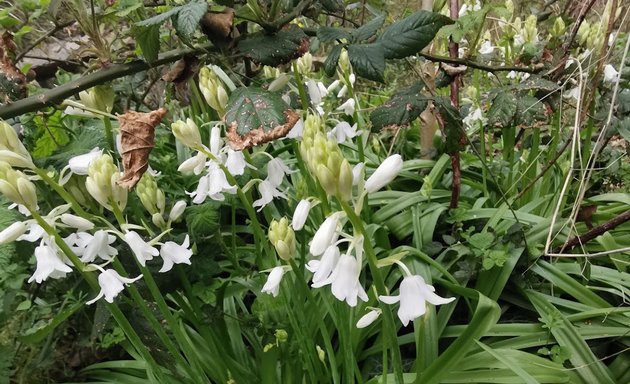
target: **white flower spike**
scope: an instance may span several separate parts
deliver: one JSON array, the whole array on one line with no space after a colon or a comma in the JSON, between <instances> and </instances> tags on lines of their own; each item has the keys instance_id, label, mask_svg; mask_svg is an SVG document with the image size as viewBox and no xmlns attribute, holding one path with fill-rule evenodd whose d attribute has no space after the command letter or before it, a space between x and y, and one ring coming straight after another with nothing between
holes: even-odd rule
<instances>
[{"instance_id":1,"label":"white flower spike","mask_svg":"<svg viewBox=\"0 0 630 384\"><path fill-rule=\"evenodd\" d=\"M192 250L189 249L189 235L186 235L185 239L181 245L179 245L175 242L169 241L163 244L160 250L160 255L162 258L164 263L162 267L158 272L166 272L171 270L174 264L191 264L190 259L192 255Z\"/></svg>"}]
</instances>

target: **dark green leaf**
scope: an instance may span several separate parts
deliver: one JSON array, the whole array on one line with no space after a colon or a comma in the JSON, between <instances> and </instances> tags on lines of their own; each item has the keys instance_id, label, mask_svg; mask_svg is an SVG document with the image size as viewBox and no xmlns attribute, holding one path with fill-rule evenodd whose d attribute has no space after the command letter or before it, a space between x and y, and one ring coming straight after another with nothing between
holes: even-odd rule
<instances>
[{"instance_id":1,"label":"dark green leaf","mask_svg":"<svg viewBox=\"0 0 630 384\"><path fill-rule=\"evenodd\" d=\"M375 35L378 30L383 24L385 19L384 16L380 16L373 19L369 22L357 29L352 32L353 42L357 43L362 42L370 38Z\"/></svg>"},{"instance_id":2,"label":"dark green leaf","mask_svg":"<svg viewBox=\"0 0 630 384\"><path fill-rule=\"evenodd\" d=\"M349 59L353 68L359 76L375 81L384 82L383 76L385 67L385 60L383 48L378 44L352 44L347 47Z\"/></svg>"},{"instance_id":3,"label":"dark green leaf","mask_svg":"<svg viewBox=\"0 0 630 384\"><path fill-rule=\"evenodd\" d=\"M231 95L226 110L225 120L228 127L228 137L234 149L240 149L249 147L285 136L299 119L299 115L286 104L279 93L270 92L257 87L244 87L236 89Z\"/></svg>"},{"instance_id":4,"label":"dark green leaf","mask_svg":"<svg viewBox=\"0 0 630 384\"><path fill-rule=\"evenodd\" d=\"M410 16L387 27L377 41L384 49L385 58L391 59L402 58L417 53L429 44L433 39L441 27L454 22L451 19L440 14L426 11L418 11Z\"/></svg>"},{"instance_id":5,"label":"dark green leaf","mask_svg":"<svg viewBox=\"0 0 630 384\"><path fill-rule=\"evenodd\" d=\"M443 133L445 136L446 152L450 154L460 151L462 146L461 139L464 132L462 117L459 110L453 107L447 98L435 98L434 103L443 122Z\"/></svg>"},{"instance_id":6,"label":"dark green leaf","mask_svg":"<svg viewBox=\"0 0 630 384\"><path fill-rule=\"evenodd\" d=\"M257 63L272 66L276 66L287 63L301 56L309 50L309 39L300 28L294 25L290 25L289 27L274 34L267 34L263 32L258 32L249 36L238 44L238 49L245 55Z\"/></svg>"},{"instance_id":7,"label":"dark green leaf","mask_svg":"<svg viewBox=\"0 0 630 384\"><path fill-rule=\"evenodd\" d=\"M138 26L133 29L133 33L145 59L149 63L151 63L157 59L160 47L159 31L160 27L159 23L148 27Z\"/></svg>"},{"instance_id":8,"label":"dark green leaf","mask_svg":"<svg viewBox=\"0 0 630 384\"><path fill-rule=\"evenodd\" d=\"M176 15L182 7L180 6L176 6L167 11L147 19L141 21L136 23L136 25L142 27L146 27L154 25L160 25L172 16Z\"/></svg>"},{"instance_id":9,"label":"dark green leaf","mask_svg":"<svg viewBox=\"0 0 630 384\"><path fill-rule=\"evenodd\" d=\"M371 113L370 118L373 130L377 131L389 126L404 126L408 125L419 116L426 107L428 102L426 97L420 93L423 87L423 83L418 83L412 86L394 94L389 100L378 107Z\"/></svg>"},{"instance_id":10,"label":"dark green leaf","mask_svg":"<svg viewBox=\"0 0 630 384\"><path fill-rule=\"evenodd\" d=\"M84 308L84 302L78 302L71 306L62 308L61 311L48 322L40 325L36 328L29 329L29 333L20 336L19 339L24 342L29 343L37 343L41 341L52 332L69 317L80 309Z\"/></svg>"},{"instance_id":11,"label":"dark green leaf","mask_svg":"<svg viewBox=\"0 0 630 384\"><path fill-rule=\"evenodd\" d=\"M323 8L329 12L335 13L336 12L342 11L344 9L344 5L342 1L340 0L320 0L320 2Z\"/></svg>"},{"instance_id":12,"label":"dark green leaf","mask_svg":"<svg viewBox=\"0 0 630 384\"><path fill-rule=\"evenodd\" d=\"M554 82L548 80L537 76L530 76L529 78L521 82L513 88L520 90L540 90L548 92L553 92L559 89L559 85Z\"/></svg>"},{"instance_id":13,"label":"dark green leaf","mask_svg":"<svg viewBox=\"0 0 630 384\"><path fill-rule=\"evenodd\" d=\"M324 63L324 70L327 75L331 77L335 74L336 67L343 47L342 45L334 45Z\"/></svg>"},{"instance_id":14,"label":"dark green leaf","mask_svg":"<svg viewBox=\"0 0 630 384\"><path fill-rule=\"evenodd\" d=\"M543 102L535 97L526 95L518 98L517 101L516 124L525 127L538 127L547 121L546 111Z\"/></svg>"},{"instance_id":15,"label":"dark green leaf","mask_svg":"<svg viewBox=\"0 0 630 384\"><path fill-rule=\"evenodd\" d=\"M517 109L517 104L515 95L511 92L506 91L502 91L495 96L489 109L488 114L488 124L492 127L504 128L511 125L515 116Z\"/></svg>"},{"instance_id":16,"label":"dark green leaf","mask_svg":"<svg viewBox=\"0 0 630 384\"><path fill-rule=\"evenodd\" d=\"M199 25L199 22L206 12L208 7L206 0L195 0L197 1L192 1L183 6L178 12L176 22L176 30L179 35L187 39L196 31Z\"/></svg>"},{"instance_id":17,"label":"dark green leaf","mask_svg":"<svg viewBox=\"0 0 630 384\"><path fill-rule=\"evenodd\" d=\"M319 28L317 32L317 36L321 42L334 42L338 40L346 39L347 40L351 40L352 37L351 32L345 29L324 26Z\"/></svg>"}]
</instances>

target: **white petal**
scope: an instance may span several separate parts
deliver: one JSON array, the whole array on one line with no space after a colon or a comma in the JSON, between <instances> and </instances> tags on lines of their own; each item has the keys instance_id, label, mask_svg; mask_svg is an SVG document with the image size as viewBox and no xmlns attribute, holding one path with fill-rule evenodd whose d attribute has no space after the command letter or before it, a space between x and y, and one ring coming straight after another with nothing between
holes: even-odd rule
<instances>
[{"instance_id":1,"label":"white petal","mask_svg":"<svg viewBox=\"0 0 630 384\"><path fill-rule=\"evenodd\" d=\"M357 321L356 326L358 328L364 328L370 325L380 316L381 312L380 310L371 310L363 316Z\"/></svg>"},{"instance_id":2,"label":"white petal","mask_svg":"<svg viewBox=\"0 0 630 384\"><path fill-rule=\"evenodd\" d=\"M369 193L376 192L391 182L398 174L402 169L403 163L402 158L399 154L394 154L383 161L383 162L368 179L365 184L365 190Z\"/></svg>"},{"instance_id":3,"label":"white petal","mask_svg":"<svg viewBox=\"0 0 630 384\"><path fill-rule=\"evenodd\" d=\"M24 222L15 222L0 232L0 244L4 244L9 243L14 241L24 234L28 227Z\"/></svg>"},{"instance_id":4,"label":"white petal","mask_svg":"<svg viewBox=\"0 0 630 384\"><path fill-rule=\"evenodd\" d=\"M302 229L308 217L309 212L311 207L311 203L307 200L303 199L298 204L294 212L292 220L292 228L297 231Z\"/></svg>"}]
</instances>

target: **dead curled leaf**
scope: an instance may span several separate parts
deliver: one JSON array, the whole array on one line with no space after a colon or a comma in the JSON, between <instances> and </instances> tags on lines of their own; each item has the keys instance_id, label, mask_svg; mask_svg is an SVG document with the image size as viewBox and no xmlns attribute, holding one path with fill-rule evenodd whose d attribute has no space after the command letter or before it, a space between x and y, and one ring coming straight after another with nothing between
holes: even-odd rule
<instances>
[{"instance_id":1,"label":"dead curled leaf","mask_svg":"<svg viewBox=\"0 0 630 384\"><path fill-rule=\"evenodd\" d=\"M241 136L237 131L237 121L232 122L228 128L226 135L233 150L241 150L284 137L288 134L288 133L298 121L300 119L300 115L294 111L289 109L284 111L285 120L285 124L277 126L270 130L266 131L261 127L251 130L246 134Z\"/></svg>"},{"instance_id":2,"label":"dead curled leaf","mask_svg":"<svg viewBox=\"0 0 630 384\"><path fill-rule=\"evenodd\" d=\"M148 168L148 161L149 155L154 146L154 132L155 128L161 121L168 111L164 107L160 109L146 113L130 111L118 116L121 134L122 157L124 172L123 176L118 182L119 185L128 189L132 189L139 181L144 173Z\"/></svg>"}]
</instances>

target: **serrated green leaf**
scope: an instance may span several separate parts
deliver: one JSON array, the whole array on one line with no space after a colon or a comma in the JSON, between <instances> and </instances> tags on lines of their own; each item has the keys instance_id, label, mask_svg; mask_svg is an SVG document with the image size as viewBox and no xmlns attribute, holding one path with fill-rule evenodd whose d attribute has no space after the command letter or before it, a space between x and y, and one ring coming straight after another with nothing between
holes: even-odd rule
<instances>
[{"instance_id":1,"label":"serrated green leaf","mask_svg":"<svg viewBox=\"0 0 630 384\"><path fill-rule=\"evenodd\" d=\"M149 63L151 63L157 59L160 48L160 38L159 33L160 25L156 24L147 27L141 26L136 26L133 30L133 34L140 48L145 59Z\"/></svg>"},{"instance_id":2,"label":"serrated green leaf","mask_svg":"<svg viewBox=\"0 0 630 384\"><path fill-rule=\"evenodd\" d=\"M517 109L517 104L515 95L510 92L504 91L497 94L494 98L488 112L488 122L489 126L494 127L502 128L512 125Z\"/></svg>"},{"instance_id":3,"label":"serrated green leaf","mask_svg":"<svg viewBox=\"0 0 630 384\"><path fill-rule=\"evenodd\" d=\"M294 25L290 25L289 27L274 34L268 34L262 31L253 34L241 41L238 45L238 49L246 56L250 58L255 62L263 65L276 66L287 63L301 56L309 50L309 39L300 28Z\"/></svg>"},{"instance_id":4,"label":"serrated green leaf","mask_svg":"<svg viewBox=\"0 0 630 384\"><path fill-rule=\"evenodd\" d=\"M533 75L515 86L514 85L514 89L525 91L534 90L542 90L548 92L553 92L559 89L561 87L556 83L551 81L535 75Z\"/></svg>"},{"instance_id":5,"label":"serrated green leaf","mask_svg":"<svg viewBox=\"0 0 630 384\"><path fill-rule=\"evenodd\" d=\"M418 83L414 85L394 94L389 100L378 107L371 113L370 118L373 130L377 131L389 126L404 126L408 125L420 115L427 106L428 100L425 96L420 93L423 88L423 83Z\"/></svg>"},{"instance_id":6,"label":"serrated green leaf","mask_svg":"<svg viewBox=\"0 0 630 384\"><path fill-rule=\"evenodd\" d=\"M189 38L197 29L199 25L199 22L206 12L208 7L206 0L198 0L196 1L192 1L183 6L182 7L177 14L176 25L176 30L179 35L185 38Z\"/></svg>"},{"instance_id":7,"label":"serrated green leaf","mask_svg":"<svg viewBox=\"0 0 630 384\"><path fill-rule=\"evenodd\" d=\"M320 0L320 2L323 8L329 12L335 13L343 10L344 9L344 5L342 1L340 0Z\"/></svg>"},{"instance_id":8,"label":"serrated green leaf","mask_svg":"<svg viewBox=\"0 0 630 384\"><path fill-rule=\"evenodd\" d=\"M41 158L49 156L60 147L65 145L70 141L65 128L61 120L61 111L57 111L56 113L46 118L45 122L43 117L37 115L34 119L35 124L37 125L41 134L37 139L32 154L34 158Z\"/></svg>"},{"instance_id":9,"label":"serrated green leaf","mask_svg":"<svg viewBox=\"0 0 630 384\"><path fill-rule=\"evenodd\" d=\"M160 25L170 18L172 16L176 15L180 10L183 6L176 6L167 11L147 19L140 21L135 24L137 26L144 27L148 27L154 25Z\"/></svg>"},{"instance_id":10,"label":"serrated green leaf","mask_svg":"<svg viewBox=\"0 0 630 384\"><path fill-rule=\"evenodd\" d=\"M377 41L383 48L385 58L392 59L400 59L419 52L431 42L441 27L454 23L451 19L440 14L426 11L419 11L404 19L394 23L387 27Z\"/></svg>"},{"instance_id":11,"label":"serrated green leaf","mask_svg":"<svg viewBox=\"0 0 630 384\"><path fill-rule=\"evenodd\" d=\"M334 45L324 63L324 70L327 75L331 77L335 74L336 69L340 55L342 51L343 45Z\"/></svg>"},{"instance_id":12,"label":"serrated green leaf","mask_svg":"<svg viewBox=\"0 0 630 384\"><path fill-rule=\"evenodd\" d=\"M317 36L321 42L335 42L342 39L351 40L352 36L351 32L344 28L338 28L332 27L324 26L317 29Z\"/></svg>"},{"instance_id":13,"label":"serrated green leaf","mask_svg":"<svg viewBox=\"0 0 630 384\"><path fill-rule=\"evenodd\" d=\"M385 20L385 16L380 16L373 19L369 22L362 26L352 32L353 42L355 43L359 43L369 39L370 38L375 35L378 30L383 24Z\"/></svg>"},{"instance_id":14,"label":"serrated green leaf","mask_svg":"<svg viewBox=\"0 0 630 384\"><path fill-rule=\"evenodd\" d=\"M494 237L491 233L485 232L479 232L481 233L476 233L470 236L468 240L469 244L474 247L478 249L484 250L489 248L494 241Z\"/></svg>"},{"instance_id":15,"label":"serrated green leaf","mask_svg":"<svg viewBox=\"0 0 630 384\"><path fill-rule=\"evenodd\" d=\"M347 47L349 59L353 68L359 76L372 80L380 82L384 82L385 58L382 46L378 44L352 44Z\"/></svg>"},{"instance_id":16,"label":"serrated green leaf","mask_svg":"<svg viewBox=\"0 0 630 384\"><path fill-rule=\"evenodd\" d=\"M464 132L462 117L459 110L453 107L448 99L444 98L435 98L433 102L441 116L444 123L443 132L445 136L446 148L446 152L450 154L460 151L462 146L460 140Z\"/></svg>"},{"instance_id":17,"label":"serrated green leaf","mask_svg":"<svg viewBox=\"0 0 630 384\"><path fill-rule=\"evenodd\" d=\"M284 131L284 136L297 120L296 115L284 101L279 93L267 91L257 87L242 87L235 90L231 95L226 108L226 114L225 119L230 131L234 130L235 133L241 136L246 136L253 131L261 131L265 134L283 133L277 131Z\"/></svg>"},{"instance_id":18,"label":"serrated green leaf","mask_svg":"<svg viewBox=\"0 0 630 384\"><path fill-rule=\"evenodd\" d=\"M537 127L547 121L546 111L543 102L536 97L525 95L517 99L517 109L515 123L524 127Z\"/></svg>"},{"instance_id":19,"label":"serrated green leaf","mask_svg":"<svg viewBox=\"0 0 630 384\"><path fill-rule=\"evenodd\" d=\"M185 219L187 226L188 232L194 242L198 242L203 238L208 237L216 233L220 226L220 217L217 203L213 202L205 202L205 203L188 207L185 212Z\"/></svg>"}]
</instances>

